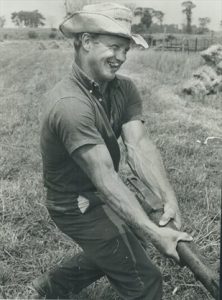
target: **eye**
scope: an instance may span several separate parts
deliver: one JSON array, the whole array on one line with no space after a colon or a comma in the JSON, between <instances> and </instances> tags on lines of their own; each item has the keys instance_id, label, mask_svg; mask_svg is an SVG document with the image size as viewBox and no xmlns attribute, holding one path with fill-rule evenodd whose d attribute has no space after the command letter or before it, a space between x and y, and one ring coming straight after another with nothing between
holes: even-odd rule
<instances>
[{"instance_id":1,"label":"eye","mask_svg":"<svg viewBox=\"0 0 222 300\"><path fill-rule=\"evenodd\" d=\"M119 46L115 44L114 44L110 46L111 49L115 51L117 51L119 48Z\"/></svg>"}]
</instances>

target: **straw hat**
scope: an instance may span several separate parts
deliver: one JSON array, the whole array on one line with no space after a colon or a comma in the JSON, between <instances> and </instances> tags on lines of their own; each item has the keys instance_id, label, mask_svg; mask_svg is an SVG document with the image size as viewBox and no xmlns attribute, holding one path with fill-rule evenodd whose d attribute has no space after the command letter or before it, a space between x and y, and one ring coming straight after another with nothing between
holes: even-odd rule
<instances>
[{"instance_id":1,"label":"straw hat","mask_svg":"<svg viewBox=\"0 0 222 300\"><path fill-rule=\"evenodd\" d=\"M100 3L88 5L84 6L81 11L77 11L69 15L59 27L62 33L68 38L72 38L74 34L83 32L92 33L107 34L119 36L131 39L134 43L148 49L148 44L140 35L131 33L131 27L133 15L131 10L124 6L118 4L112 3L106 3Z\"/></svg>"}]
</instances>

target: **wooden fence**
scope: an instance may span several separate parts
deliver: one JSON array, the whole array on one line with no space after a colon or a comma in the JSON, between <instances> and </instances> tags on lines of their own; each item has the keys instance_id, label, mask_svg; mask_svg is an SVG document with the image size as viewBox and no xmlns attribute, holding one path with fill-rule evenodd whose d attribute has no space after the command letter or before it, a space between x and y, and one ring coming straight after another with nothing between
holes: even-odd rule
<instances>
[{"instance_id":1,"label":"wooden fence","mask_svg":"<svg viewBox=\"0 0 222 300\"><path fill-rule=\"evenodd\" d=\"M173 39L146 39L150 47L154 48L156 50L171 51L192 52L202 51L206 49L211 45L215 43L212 39L201 38L201 39L196 38L192 39L179 39L175 38Z\"/></svg>"}]
</instances>

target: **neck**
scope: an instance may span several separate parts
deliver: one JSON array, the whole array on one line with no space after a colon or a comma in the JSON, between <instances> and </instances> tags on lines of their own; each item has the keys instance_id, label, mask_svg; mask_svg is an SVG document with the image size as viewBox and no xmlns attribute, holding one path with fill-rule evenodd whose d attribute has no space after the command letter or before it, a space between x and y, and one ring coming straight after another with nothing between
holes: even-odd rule
<instances>
[{"instance_id":1,"label":"neck","mask_svg":"<svg viewBox=\"0 0 222 300\"><path fill-rule=\"evenodd\" d=\"M78 53L74 58L75 62L78 66L90 79L94 81L98 84L99 84L100 89L102 93L104 92L106 88L108 83L107 81L103 81L99 80L96 78L94 78L93 74L89 65L88 65L86 60L82 58L82 57L81 53Z\"/></svg>"}]
</instances>

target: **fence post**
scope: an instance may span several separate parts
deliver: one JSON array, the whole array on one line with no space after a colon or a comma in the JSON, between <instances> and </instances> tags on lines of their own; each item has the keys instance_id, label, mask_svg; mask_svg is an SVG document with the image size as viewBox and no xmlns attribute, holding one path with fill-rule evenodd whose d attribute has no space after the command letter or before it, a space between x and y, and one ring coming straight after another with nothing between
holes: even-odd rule
<instances>
[{"instance_id":1,"label":"fence post","mask_svg":"<svg viewBox=\"0 0 222 300\"><path fill-rule=\"evenodd\" d=\"M182 38L182 42L181 49L183 53L185 50L185 37Z\"/></svg>"},{"instance_id":2,"label":"fence post","mask_svg":"<svg viewBox=\"0 0 222 300\"><path fill-rule=\"evenodd\" d=\"M163 40L162 43L162 50L166 49L165 48L165 44L166 32L166 26L164 26Z\"/></svg>"},{"instance_id":3,"label":"fence post","mask_svg":"<svg viewBox=\"0 0 222 300\"><path fill-rule=\"evenodd\" d=\"M195 52L197 52L198 39L196 37L195 42Z\"/></svg>"}]
</instances>

